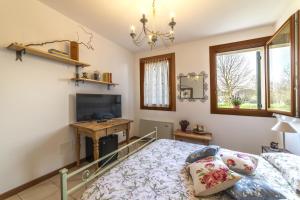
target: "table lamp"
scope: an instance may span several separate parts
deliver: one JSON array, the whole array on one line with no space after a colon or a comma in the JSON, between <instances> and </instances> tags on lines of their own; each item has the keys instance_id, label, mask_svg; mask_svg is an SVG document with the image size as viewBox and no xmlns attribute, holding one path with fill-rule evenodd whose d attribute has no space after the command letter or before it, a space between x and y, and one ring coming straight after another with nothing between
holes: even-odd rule
<instances>
[{"instance_id":1,"label":"table lamp","mask_svg":"<svg viewBox=\"0 0 300 200\"><path fill-rule=\"evenodd\" d=\"M274 125L276 126L273 126L271 130L279 132L282 132L283 134L283 149L286 150L285 145L285 134L286 132L291 133L297 133L297 131L287 122L283 121L279 121Z\"/></svg>"}]
</instances>

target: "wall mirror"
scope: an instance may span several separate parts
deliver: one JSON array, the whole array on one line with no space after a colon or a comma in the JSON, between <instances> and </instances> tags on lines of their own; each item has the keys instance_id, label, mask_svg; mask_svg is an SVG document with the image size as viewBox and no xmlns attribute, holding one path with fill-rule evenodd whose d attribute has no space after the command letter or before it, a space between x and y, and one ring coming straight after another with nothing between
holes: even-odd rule
<instances>
[{"instance_id":1,"label":"wall mirror","mask_svg":"<svg viewBox=\"0 0 300 200\"><path fill-rule=\"evenodd\" d=\"M206 94L206 92L208 88L207 84L205 81L208 75L203 72L202 72L198 74L196 73L188 73L187 75L181 74L178 75L178 83L179 81L178 88L178 99L182 101L186 100L189 101L193 101L200 100L201 102L205 102L208 98Z\"/></svg>"}]
</instances>

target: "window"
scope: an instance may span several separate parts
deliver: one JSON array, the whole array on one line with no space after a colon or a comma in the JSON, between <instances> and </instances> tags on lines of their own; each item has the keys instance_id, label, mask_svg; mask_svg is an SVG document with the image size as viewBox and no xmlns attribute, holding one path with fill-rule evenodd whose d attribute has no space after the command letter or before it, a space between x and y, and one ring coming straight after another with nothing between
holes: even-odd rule
<instances>
[{"instance_id":1,"label":"window","mask_svg":"<svg viewBox=\"0 0 300 200\"><path fill-rule=\"evenodd\" d=\"M294 38L294 24L295 22L294 17L291 17L278 31L270 40L267 44L267 53L268 63L267 67L268 73L268 96L268 104L267 106L270 111L282 114L294 116L295 114L295 105L294 101L295 95L294 86L295 88L294 77L295 71L294 62L294 51L295 47Z\"/></svg>"},{"instance_id":2,"label":"window","mask_svg":"<svg viewBox=\"0 0 300 200\"><path fill-rule=\"evenodd\" d=\"M297 22L300 18L300 10L287 20L272 37L267 37L227 44L219 45L210 47L210 70L211 92L211 113L220 114L250 115L253 116L270 116L275 113L292 116L300 117L300 100L299 96L300 92L300 67L299 63L300 57L300 27Z\"/></svg>"},{"instance_id":3,"label":"window","mask_svg":"<svg viewBox=\"0 0 300 200\"><path fill-rule=\"evenodd\" d=\"M264 54L264 47L249 49L244 50L234 51L223 53L218 53L216 57L217 61L217 104L217 108L231 108L235 106L232 103L234 100L239 101L239 97L241 100L241 105L236 105L236 108L247 109L259 109L263 108L262 101L262 92L261 90L263 83L261 80L261 74L265 72L263 72L263 60L261 56Z\"/></svg>"},{"instance_id":4,"label":"window","mask_svg":"<svg viewBox=\"0 0 300 200\"><path fill-rule=\"evenodd\" d=\"M241 115L264 116L270 116L271 114L266 111L265 90L265 44L270 37L265 37L256 39L222 45L212 46L210 48L210 61L211 97L211 112L218 114L232 114Z\"/></svg>"},{"instance_id":5,"label":"window","mask_svg":"<svg viewBox=\"0 0 300 200\"><path fill-rule=\"evenodd\" d=\"M144 58L140 59L140 101L141 109L157 110L176 111L176 106L175 69L175 54L173 53L171 54L161 55L152 57Z\"/></svg>"}]
</instances>

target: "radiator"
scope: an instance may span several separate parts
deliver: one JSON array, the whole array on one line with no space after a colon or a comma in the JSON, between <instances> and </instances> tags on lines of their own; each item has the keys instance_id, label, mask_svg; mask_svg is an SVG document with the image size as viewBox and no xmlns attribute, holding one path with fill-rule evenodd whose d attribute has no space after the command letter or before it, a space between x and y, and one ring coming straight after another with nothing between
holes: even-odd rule
<instances>
[{"instance_id":1,"label":"radiator","mask_svg":"<svg viewBox=\"0 0 300 200\"><path fill-rule=\"evenodd\" d=\"M141 137L154 130L155 127L159 128L158 129L158 138L170 139L174 138L172 137L173 133L173 127L174 127L173 123L169 122L165 122L157 121L150 120L140 119L139 126L139 136Z\"/></svg>"}]
</instances>

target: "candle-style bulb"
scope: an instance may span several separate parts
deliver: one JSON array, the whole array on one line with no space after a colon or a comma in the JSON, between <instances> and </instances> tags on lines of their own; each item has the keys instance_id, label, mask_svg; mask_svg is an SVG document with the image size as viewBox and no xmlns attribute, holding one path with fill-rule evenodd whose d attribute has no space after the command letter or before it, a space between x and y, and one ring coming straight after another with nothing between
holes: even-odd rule
<instances>
[{"instance_id":1,"label":"candle-style bulb","mask_svg":"<svg viewBox=\"0 0 300 200\"><path fill-rule=\"evenodd\" d=\"M132 24L130 28L131 32L131 33L135 33L135 28Z\"/></svg>"},{"instance_id":2,"label":"candle-style bulb","mask_svg":"<svg viewBox=\"0 0 300 200\"><path fill-rule=\"evenodd\" d=\"M132 38L133 39L136 37L135 28L133 25L129 28L131 29L130 35Z\"/></svg>"},{"instance_id":3,"label":"candle-style bulb","mask_svg":"<svg viewBox=\"0 0 300 200\"><path fill-rule=\"evenodd\" d=\"M172 12L170 14L170 19L173 20L174 20L175 16L175 14L176 13Z\"/></svg>"}]
</instances>

